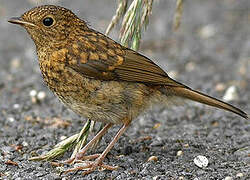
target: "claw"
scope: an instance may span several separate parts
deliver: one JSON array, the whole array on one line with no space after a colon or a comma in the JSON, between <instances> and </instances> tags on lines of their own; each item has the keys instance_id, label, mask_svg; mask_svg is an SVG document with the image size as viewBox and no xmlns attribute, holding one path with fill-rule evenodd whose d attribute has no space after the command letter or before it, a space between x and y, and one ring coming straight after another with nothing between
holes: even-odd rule
<instances>
[{"instance_id":1,"label":"claw","mask_svg":"<svg viewBox=\"0 0 250 180\"><path fill-rule=\"evenodd\" d=\"M101 154L96 154L85 156L80 156L79 158L77 153L76 157L71 158L60 163L63 164L67 164L80 163L84 162L86 160L90 160L98 158Z\"/></svg>"},{"instance_id":2,"label":"claw","mask_svg":"<svg viewBox=\"0 0 250 180\"><path fill-rule=\"evenodd\" d=\"M110 150L112 148L119 138L125 131L128 127L128 124L124 124L123 126L118 132L114 138L102 153L103 154L96 154L88 156L84 156L84 155L86 151L95 141L99 139L100 136L108 130L112 125L113 124L108 124L80 151L76 156L72 158L65 162L78 162L85 163L84 165L69 169L63 173L68 173L73 171L84 170L83 175L86 175L94 171L98 168L98 170L115 170L119 167L117 166L112 166L103 164L103 161L106 156ZM90 160L88 159L97 159L94 161L87 161L85 160Z\"/></svg>"},{"instance_id":3,"label":"claw","mask_svg":"<svg viewBox=\"0 0 250 180\"><path fill-rule=\"evenodd\" d=\"M64 174L68 174L67 173L76 171L83 170L89 168L91 168L91 163L85 162L87 164L85 165L72 168L69 169L64 172Z\"/></svg>"},{"instance_id":4,"label":"claw","mask_svg":"<svg viewBox=\"0 0 250 180\"><path fill-rule=\"evenodd\" d=\"M81 162L86 164L81 166L80 166L66 170L64 173L64 174L68 174L66 173L82 170L86 170L83 173L83 175L85 175L89 174L97 169L100 171L109 170L114 170L118 169L118 166L114 166L103 164L104 163L100 162L100 159L98 159L94 161L85 161Z\"/></svg>"}]
</instances>

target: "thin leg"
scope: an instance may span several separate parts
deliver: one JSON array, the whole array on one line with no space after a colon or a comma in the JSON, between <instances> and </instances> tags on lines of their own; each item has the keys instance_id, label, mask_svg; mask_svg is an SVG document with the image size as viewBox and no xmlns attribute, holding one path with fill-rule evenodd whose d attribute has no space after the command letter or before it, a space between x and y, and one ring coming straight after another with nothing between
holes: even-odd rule
<instances>
[{"instance_id":1,"label":"thin leg","mask_svg":"<svg viewBox=\"0 0 250 180\"><path fill-rule=\"evenodd\" d=\"M76 157L71 158L64 162L65 163L71 163L75 160L81 159L84 155L90 146L93 144L108 131L109 128L112 127L113 124L111 123L107 124L106 124L102 130L98 132L98 134L86 145L84 147L76 156Z\"/></svg>"},{"instance_id":2,"label":"thin leg","mask_svg":"<svg viewBox=\"0 0 250 180\"><path fill-rule=\"evenodd\" d=\"M117 142L121 135L125 132L128 127L129 126L124 124L123 126L118 132L114 138L103 152L99 157L97 160L98 164L102 162L108 153L112 148L116 142Z\"/></svg>"},{"instance_id":3,"label":"thin leg","mask_svg":"<svg viewBox=\"0 0 250 180\"><path fill-rule=\"evenodd\" d=\"M97 167L101 167L105 169L112 170L114 170L118 168L116 165L115 167L103 164L103 162L102 162L108 153L114 145L118 140L123 133L125 132L128 127L128 124L124 124L120 130L118 132L114 138L103 152L94 162L90 162L88 161L86 162L87 164L83 166L75 168L70 169L65 172L66 173L78 170L88 169L88 170L84 172L84 175L88 174L94 171Z\"/></svg>"}]
</instances>

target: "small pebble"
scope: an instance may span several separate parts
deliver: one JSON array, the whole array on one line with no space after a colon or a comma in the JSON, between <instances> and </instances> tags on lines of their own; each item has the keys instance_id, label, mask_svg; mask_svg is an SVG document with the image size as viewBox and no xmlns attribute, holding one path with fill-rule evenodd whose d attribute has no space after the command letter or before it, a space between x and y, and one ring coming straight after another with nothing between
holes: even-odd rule
<instances>
[{"instance_id":1,"label":"small pebble","mask_svg":"<svg viewBox=\"0 0 250 180\"><path fill-rule=\"evenodd\" d=\"M31 121L33 119L32 116L26 116L23 118L27 121Z\"/></svg>"},{"instance_id":2,"label":"small pebble","mask_svg":"<svg viewBox=\"0 0 250 180\"><path fill-rule=\"evenodd\" d=\"M185 144L182 146L188 148L189 146L189 144Z\"/></svg>"},{"instance_id":3,"label":"small pebble","mask_svg":"<svg viewBox=\"0 0 250 180\"><path fill-rule=\"evenodd\" d=\"M12 117L10 117L9 116L8 121L13 122L16 120Z\"/></svg>"},{"instance_id":4,"label":"small pebble","mask_svg":"<svg viewBox=\"0 0 250 180\"><path fill-rule=\"evenodd\" d=\"M115 157L119 159L122 158L126 156L122 154Z\"/></svg>"},{"instance_id":5,"label":"small pebble","mask_svg":"<svg viewBox=\"0 0 250 180\"><path fill-rule=\"evenodd\" d=\"M226 91L224 97L223 95L223 100L226 101L230 101L237 100L239 98L236 87L234 86L230 86Z\"/></svg>"},{"instance_id":6,"label":"small pebble","mask_svg":"<svg viewBox=\"0 0 250 180\"><path fill-rule=\"evenodd\" d=\"M34 104L37 103L37 91L35 90L31 90L29 94L31 98L31 102Z\"/></svg>"},{"instance_id":7,"label":"small pebble","mask_svg":"<svg viewBox=\"0 0 250 180\"><path fill-rule=\"evenodd\" d=\"M155 176L154 175L153 180L157 180L159 176Z\"/></svg>"},{"instance_id":8,"label":"small pebble","mask_svg":"<svg viewBox=\"0 0 250 180\"><path fill-rule=\"evenodd\" d=\"M224 83L218 83L217 85L216 83L215 90L219 92L224 91L226 87Z\"/></svg>"},{"instance_id":9,"label":"small pebble","mask_svg":"<svg viewBox=\"0 0 250 180\"><path fill-rule=\"evenodd\" d=\"M17 109L21 106L18 104L14 104L13 107L15 109Z\"/></svg>"},{"instance_id":10,"label":"small pebble","mask_svg":"<svg viewBox=\"0 0 250 180\"><path fill-rule=\"evenodd\" d=\"M195 165L196 165L201 168L206 167L207 167L209 162L207 158L204 156L198 155L198 156L194 158L194 161Z\"/></svg>"},{"instance_id":11,"label":"small pebble","mask_svg":"<svg viewBox=\"0 0 250 180\"><path fill-rule=\"evenodd\" d=\"M238 173L237 172L236 177L243 177L245 175L242 173Z\"/></svg>"},{"instance_id":12,"label":"small pebble","mask_svg":"<svg viewBox=\"0 0 250 180\"><path fill-rule=\"evenodd\" d=\"M183 151L179 150L178 152L177 150L177 156L179 156L183 155Z\"/></svg>"},{"instance_id":13,"label":"small pebble","mask_svg":"<svg viewBox=\"0 0 250 180\"><path fill-rule=\"evenodd\" d=\"M28 143L25 141L23 141L22 144L25 148L26 147L28 146Z\"/></svg>"},{"instance_id":14,"label":"small pebble","mask_svg":"<svg viewBox=\"0 0 250 180\"><path fill-rule=\"evenodd\" d=\"M156 156L153 156L149 157L147 161L149 161L147 162L151 161L157 162L158 161L158 157Z\"/></svg>"},{"instance_id":15,"label":"small pebble","mask_svg":"<svg viewBox=\"0 0 250 180\"><path fill-rule=\"evenodd\" d=\"M161 125L161 123L156 123L153 127L153 129L156 129L160 127Z\"/></svg>"},{"instance_id":16,"label":"small pebble","mask_svg":"<svg viewBox=\"0 0 250 180\"><path fill-rule=\"evenodd\" d=\"M18 58L13 58L11 61L11 67L15 69L18 69L20 66L20 59Z\"/></svg>"},{"instance_id":17,"label":"small pebble","mask_svg":"<svg viewBox=\"0 0 250 180\"><path fill-rule=\"evenodd\" d=\"M212 126L214 127L218 127L219 125L218 121L214 121L213 123L212 121Z\"/></svg>"},{"instance_id":18,"label":"small pebble","mask_svg":"<svg viewBox=\"0 0 250 180\"><path fill-rule=\"evenodd\" d=\"M186 64L185 68L187 72L191 72L192 71L195 69L196 65L194 62L190 62Z\"/></svg>"},{"instance_id":19,"label":"small pebble","mask_svg":"<svg viewBox=\"0 0 250 180\"><path fill-rule=\"evenodd\" d=\"M229 176L227 176L227 178L226 176L224 180L233 180L233 178Z\"/></svg>"},{"instance_id":20,"label":"small pebble","mask_svg":"<svg viewBox=\"0 0 250 180\"><path fill-rule=\"evenodd\" d=\"M210 38L214 36L216 32L216 29L214 25L213 24L209 24L207 25L202 27L199 32L200 37L206 39Z\"/></svg>"},{"instance_id":21,"label":"small pebble","mask_svg":"<svg viewBox=\"0 0 250 180\"><path fill-rule=\"evenodd\" d=\"M38 100L40 100L41 101L45 99L46 95L46 93L42 91L40 91L37 95Z\"/></svg>"},{"instance_id":22,"label":"small pebble","mask_svg":"<svg viewBox=\"0 0 250 180\"><path fill-rule=\"evenodd\" d=\"M29 94L31 97L35 97L37 95L37 91L35 90L31 90Z\"/></svg>"},{"instance_id":23,"label":"small pebble","mask_svg":"<svg viewBox=\"0 0 250 180\"><path fill-rule=\"evenodd\" d=\"M29 94L31 98L32 103L36 103L44 100L46 96L46 93L42 91L38 92L35 90L31 90Z\"/></svg>"}]
</instances>

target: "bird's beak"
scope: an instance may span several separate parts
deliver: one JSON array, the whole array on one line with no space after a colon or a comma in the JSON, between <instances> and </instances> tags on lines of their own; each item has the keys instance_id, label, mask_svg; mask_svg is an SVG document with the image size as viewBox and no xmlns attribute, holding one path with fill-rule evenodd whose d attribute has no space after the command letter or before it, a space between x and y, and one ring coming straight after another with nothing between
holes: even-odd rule
<instances>
[{"instance_id":1,"label":"bird's beak","mask_svg":"<svg viewBox=\"0 0 250 180\"><path fill-rule=\"evenodd\" d=\"M14 17L8 20L8 22L15 24L22 25L23 26L27 25L30 26L34 26L32 27L37 26L35 24L25 21L20 17Z\"/></svg>"}]
</instances>

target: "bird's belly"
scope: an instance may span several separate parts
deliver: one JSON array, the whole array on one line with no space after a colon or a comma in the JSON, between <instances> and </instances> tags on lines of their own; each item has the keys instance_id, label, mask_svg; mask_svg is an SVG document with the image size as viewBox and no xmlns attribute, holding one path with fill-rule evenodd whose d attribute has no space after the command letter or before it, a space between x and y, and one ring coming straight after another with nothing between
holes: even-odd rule
<instances>
[{"instance_id":1,"label":"bird's belly","mask_svg":"<svg viewBox=\"0 0 250 180\"><path fill-rule=\"evenodd\" d=\"M146 108L148 103L148 99L151 93L149 88L142 84L137 83L133 83L112 81L103 81L92 79L85 77L80 74L73 71L68 71L67 73L57 74L57 72L52 73L54 77L50 76L45 76L44 78L48 86L59 98L62 102L74 112L91 120L117 124L124 123L131 120L136 117Z\"/></svg>"}]
</instances>

